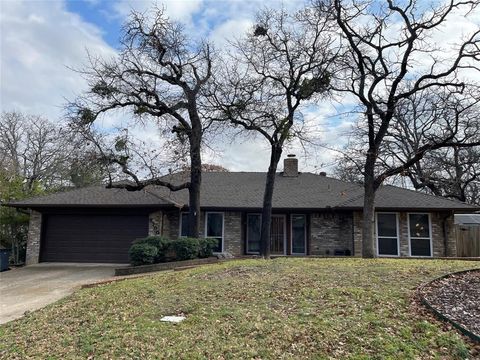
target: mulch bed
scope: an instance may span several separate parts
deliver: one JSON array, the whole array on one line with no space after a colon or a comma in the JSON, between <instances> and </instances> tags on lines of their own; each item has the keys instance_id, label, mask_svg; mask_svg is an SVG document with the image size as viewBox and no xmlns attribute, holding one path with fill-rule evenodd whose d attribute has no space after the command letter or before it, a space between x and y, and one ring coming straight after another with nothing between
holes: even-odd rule
<instances>
[{"instance_id":1,"label":"mulch bed","mask_svg":"<svg viewBox=\"0 0 480 360\"><path fill-rule=\"evenodd\" d=\"M475 335L480 336L480 270L453 274L447 277L435 281L425 286L422 291L422 295L430 304L434 308L443 315L457 323Z\"/></svg>"}]
</instances>

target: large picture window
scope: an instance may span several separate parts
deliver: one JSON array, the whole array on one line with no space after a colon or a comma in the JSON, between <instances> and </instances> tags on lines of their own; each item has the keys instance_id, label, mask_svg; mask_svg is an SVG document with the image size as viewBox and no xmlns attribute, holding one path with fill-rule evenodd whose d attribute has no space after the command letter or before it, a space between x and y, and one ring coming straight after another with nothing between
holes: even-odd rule
<instances>
[{"instance_id":1,"label":"large picture window","mask_svg":"<svg viewBox=\"0 0 480 360\"><path fill-rule=\"evenodd\" d=\"M292 246L292 254L306 254L306 215L291 215L291 224Z\"/></svg>"},{"instance_id":2,"label":"large picture window","mask_svg":"<svg viewBox=\"0 0 480 360\"><path fill-rule=\"evenodd\" d=\"M424 256L428 257L432 256L431 251L431 240L430 221L430 217L428 213L423 214L409 214L409 227L410 249L410 256Z\"/></svg>"},{"instance_id":3,"label":"large picture window","mask_svg":"<svg viewBox=\"0 0 480 360\"><path fill-rule=\"evenodd\" d=\"M205 225L205 237L217 239L217 246L212 250L215 252L223 252L224 223L224 214L219 212L207 212L205 220L206 224Z\"/></svg>"},{"instance_id":4,"label":"large picture window","mask_svg":"<svg viewBox=\"0 0 480 360\"><path fill-rule=\"evenodd\" d=\"M247 251L245 252L252 254L256 254L260 253L260 246L261 224L261 214L247 214Z\"/></svg>"},{"instance_id":5,"label":"large picture window","mask_svg":"<svg viewBox=\"0 0 480 360\"><path fill-rule=\"evenodd\" d=\"M399 256L398 235L398 230L397 213L377 213L377 247L379 256Z\"/></svg>"}]
</instances>

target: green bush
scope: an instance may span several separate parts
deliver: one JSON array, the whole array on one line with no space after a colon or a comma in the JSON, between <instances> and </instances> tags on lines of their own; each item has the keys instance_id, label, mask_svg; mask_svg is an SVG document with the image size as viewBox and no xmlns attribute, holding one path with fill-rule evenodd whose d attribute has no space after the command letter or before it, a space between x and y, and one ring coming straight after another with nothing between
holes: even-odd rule
<instances>
[{"instance_id":1,"label":"green bush","mask_svg":"<svg viewBox=\"0 0 480 360\"><path fill-rule=\"evenodd\" d=\"M147 244L156 248L158 251L154 261L154 263L165 262L166 260L166 255L169 249L171 241L170 240L160 236L150 236L134 240L134 244Z\"/></svg>"},{"instance_id":2,"label":"green bush","mask_svg":"<svg viewBox=\"0 0 480 360\"><path fill-rule=\"evenodd\" d=\"M157 258L158 252L158 248L150 244L146 243L142 243L138 242L133 244L132 245L129 250L129 254L130 262L133 266L142 265L153 264Z\"/></svg>"},{"instance_id":3,"label":"green bush","mask_svg":"<svg viewBox=\"0 0 480 360\"><path fill-rule=\"evenodd\" d=\"M213 250L217 244L217 240L210 238L180 238L174 241L158 236L149 236L147 237L135 240L129 250L130 262L133 266L157 263L168 261L175 261L188 260L198 258L206 258L212 256Z\"/></svg>"},{"instance_id":4,"label":"green bush","mask_svg":"<svg viewBox=\"0 0 480 360\"><path fill-rule=\"evenodd\" d=\"M180 238L171 242L171 247L175 254L175 260L179 261L182 260L187 260L194 259L198 257L200 248L200 244L199 239L195 238Z\"/></svg>"},{"instance_id":5,"label":"green bush","mask_svg":"<svg viewBox=\"0 0 480 360\"><path fill-rule=\"evenodd\" d=\"M213 250L217 245L217 239L209 238L201 238L203 239L198 239L199 241L199 250L198 257L201 258L207 258L213 255Z\"/></svg>"}]
</instances>

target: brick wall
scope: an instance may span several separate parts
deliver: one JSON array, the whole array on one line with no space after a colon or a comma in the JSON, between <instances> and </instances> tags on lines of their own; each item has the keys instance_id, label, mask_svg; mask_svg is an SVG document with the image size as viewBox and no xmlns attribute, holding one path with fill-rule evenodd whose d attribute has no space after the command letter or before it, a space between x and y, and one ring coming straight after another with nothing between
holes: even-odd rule
<instances>
[{"instance_id":1,"label":"brick wall","mask_svg":"<svg viewBox=\"0 0 480 360\"><path fill-rule=\"evenodd\" d=\"M353 238L352 234L353 224L353 217L352 213L315 213L310 215L310 232L311 236L310 241L310 255L334 255L335 250L349 250L352 255L353 253Z\"/></svg>"},{"instance_id":2,"label":"brick wall","mask_svg":"<svg viewBox=\"0 0 480 360\"><path fill-rule=\"evenodd\" d=\"M434 212L430 214L433 257L456 256L456 241L454 233L453 216L444 212ZM409 256L408 212L399 212L398 215L399 230L400 256ZM362 256L362 225L363 223L362 212L354 212L353 216L355 256ZM445 249L445 229L447 236L447 249ZM444 231L444 221L446 222ZM375 242L375 250L376 248L376 240Z\"/></svg>"},{"instance_id":3,"label":"brick wall","mask_svg":"<svg viewBox=\"0 0 480 360\"><path fill-rule=\"evenodd\" d=\"M362 241L363 237L362 233L363 225L363 216L362 212L356 211L354 212L353 213L353 228L354 256L362 256Z\"/></svg>"},{"instance_id":4,"label":"brick wall","mask_svg":"<svg viewBox=\"0 0 480 360\"><path fill-rule=\"evenodd\" d=\"M240 212L225 212L224 217L224 250L235 256L241 256L244 252L244 244L242 240L242 217Z\"/></svg>"},{"instance_id":5,"label":"brick wall","mask_svg":"<svg viewBox=\"0 0 480 360\"><path fill-rule=\"evenodd\" d=\"M26 261L26 265L36 264L39 262L40 248L40 244L42 221L42 214L36 211L31 211L30 215L28 235L27 240Z\"/></svg>"}]
</instances>

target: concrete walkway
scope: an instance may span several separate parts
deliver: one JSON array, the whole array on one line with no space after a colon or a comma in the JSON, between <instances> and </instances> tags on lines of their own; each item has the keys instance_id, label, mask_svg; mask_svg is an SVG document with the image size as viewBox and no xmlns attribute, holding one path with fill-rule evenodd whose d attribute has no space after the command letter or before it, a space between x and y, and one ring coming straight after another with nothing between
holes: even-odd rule
<instances>
[{"instance_id":1,"label":"concrete walkway","mask_svg":"<svg viewBox=\"0 0 480 360\"><path fill-rule=\"evenodd\" d=\"M110 278L114 276L114 269L122 265L108 264L81 264L59 263L41 263L41 264L18 268L0 273L0 324L22 317L26 311L32 311L41 308L62 298L70 294L81 285L90 283Z\"/></svg>"}]
</instances>

